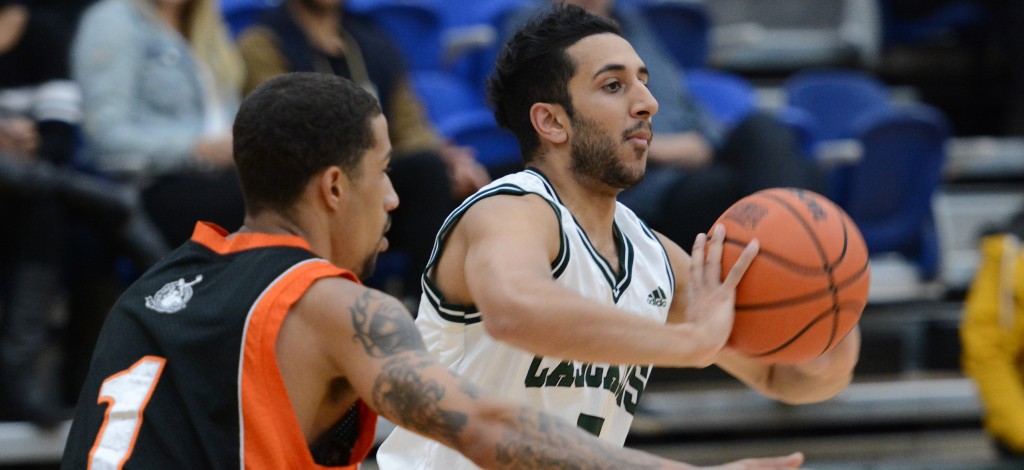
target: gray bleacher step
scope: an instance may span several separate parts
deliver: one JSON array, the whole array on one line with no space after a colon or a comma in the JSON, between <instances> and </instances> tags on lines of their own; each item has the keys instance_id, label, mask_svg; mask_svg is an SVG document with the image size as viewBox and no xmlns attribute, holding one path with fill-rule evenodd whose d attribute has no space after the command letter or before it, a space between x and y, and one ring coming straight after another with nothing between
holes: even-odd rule
<instances>
[{"instance_id":1,"label":"gray bleacher step","mask_svg":"<svg viewBox=\"0 0 1024 470\"><path fill-rule=\"evenodd\" d=\"M681 390L649 391L645 393L631 429L630 437L655 437L673 434L782 431L881 426L911 426L979 422L982 410L975 389L969 379L958 377L940 377L852 383L845 391L824 403L796 406L784 405L745 388L723 388L719 385L710 390Z\"/></svg>"},{"instance_id":2,"label":"gray bleacher step","mask_svg":"<svg viewBox=\"0 0 1024 470\"><path fill-rule=\"evenodd\" d=\"M22 422L0 422L0 465L45 463L60 462L67 436L72 422L68 421L50 430L42 430L31 424Z\"/></svg>"}]
</instances>

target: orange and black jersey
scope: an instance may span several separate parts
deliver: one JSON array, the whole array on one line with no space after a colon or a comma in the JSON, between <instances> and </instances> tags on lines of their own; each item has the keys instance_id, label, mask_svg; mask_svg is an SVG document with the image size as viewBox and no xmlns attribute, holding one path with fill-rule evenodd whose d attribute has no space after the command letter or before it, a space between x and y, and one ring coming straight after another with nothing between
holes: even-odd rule
<instances>
[{"instance_id":1,"label":"orange and black jersey","mask_svg":"<svg viewBox=\"0 0 1024 470\"><path fill-rule=\"evenodd\" d=\"M198 223L192 238L143 275L120 298L104 324L79 401L63 460L63 468L258 468L291 469L353 466L364 458L373 442L376 415L360 401L316 447L315 454L309 450L291 407L275 356L276 337L287 313L317 279L336 275L358 282L355 275L313 255L304 239L289 235L237 234L228 239L226 231L212 224Z\"/></svg>"}]
</instances>

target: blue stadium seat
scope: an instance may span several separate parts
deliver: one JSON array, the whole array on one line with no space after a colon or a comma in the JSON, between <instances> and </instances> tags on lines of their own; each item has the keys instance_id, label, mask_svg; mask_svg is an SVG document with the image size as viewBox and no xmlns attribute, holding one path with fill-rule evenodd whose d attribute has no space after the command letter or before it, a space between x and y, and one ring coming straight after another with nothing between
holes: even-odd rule
<instances>
[{"instance_id":1,"label":"blue stadium seat","mask_svg":"<svg viewBox=\"0 0 1024 470\"><path fill-rule=\"evenodd\" d=\"M486 109L484 97L459 76L449 72L420 70L410 72L410 80L417 94L423 102L427 110L428 116L435 125L456 114L464 112Z\"/></svg>"},{"instance_id":2,"label":"blue stadium seat","mask_svg":"<svg viewBox=\"0 0 1024 470\"><path fill-rule=\"evenodd\" d=\"M791 125L799 136L810 137L810 141L804 144L811 156L825 168L829 181L829 190L826 195L834 199L840 195L848 166L863 158L863 148L855 136L854 124L862 115L890 108L888 92L883 82L865 72L851 69L813 68L798 72L787 79L783 86L787 96L787 109L780 113L783 121Z\"/></svg>"},{"instance_id":3,"label":"blue stadium seat","mask_svg":"<svg viewBox=\"0 0 1024 470\"><path fill-rule=\"evenodd\" d=\"M476 153L478 161L494 174L503 173L520 162L518 143L511 132L499 128L493 117L493 113L485 104L482 96L471 86L458 76L448 72L426 71L417 71L410 74L414 88L424 102L429 117L441 135L458 145L473 147Z\"/></svg>"},{"instance_id":4,"label":"blue stadium seat","mask_svg":"<svg viewBox=\"0 0 1024 470\"><path fill-rule=\"evenodd\" d=\"M406 62L411 70L440 70L442 62L442 26L440 14L427 2L413 2L398 0L350 0L345 3L345 10L366 17L390 35L402 51Z\"/></svg>"},{"instance_id":5,"label":"blue stadium seat","mask_svg":"<svg viewBox=\"0 0 1024 470\"><path fill-rule=\"evenodd\" d=\"M442 121L438 126L441 133L447 136L457 144L474 148L477 154L477 160L491 171L493 178L519 166L521 162L519 145L515 137L510 131L500 128L495 121L492 112L486 108L477 111L461 113L452 116Z\"/></svg>"},{"instance_id":6,"label":"blue stadium seat","mask_svg":"<svg viewBox=\"0 0 1024 470\"><path fill-rule=\"evenodd\" d=\"M221 11L232 37L237 37L238 34L251 24L265 11L280 6L284 0L221 0L220 5Z\"/></svg>"},{"instance_id":7,"label":"blue stadium seat","mask_svg":"<svg viewBox=\"0 0 1024 470\"><path fill-rule=\"evenodd\" d=\"M659 1L649 0L635 3L655 31L662 43L684 69L707 66L710 48L709 43L710 21L705 5L701 2Z\"/></svg>"},{"instance_id":8,"label":"blue stadium seat","mask_svg":"<svg viewBox=\"0 0 1024 470\"><path fill-rule=\"evenodd\" d=\"M934 278L939 269L939 249L932 210L932 199L941 181L941 170L946 158L945 146L951 134L949 123L942 113L926 105L909 106L878 109L861 116L854 125L854 135L864 148L863 158L845 172L842 190L836 202L847 211L864 235L870 254L897 253L916 265L923 280Z\"/></svg>"},{"instance_id":9,"label":"blue stadium seat","mask_svg":"<svg viewBox=\"0 0 1024 470\"><path fill-rule=\"evenodd\" d=\"M855 70L824 68L815 68L801 71L789 77L784 84L784 90L787 95L787 104L807 111L816 121L815 135L821 140L852 138L852 123L864 113L889 106L888 93L884 84L868 73Z\"/></svg>"},{"instance_id":10,"label":"blue stadium seat","mask_svg":"<svg viewBox=\"0 0 1024 470\"><path fill-rule=\"evenodd\" d=\"M715 120L729 128L739 122L757 107L755 90L752 85L743 77L730 72L705 68L687 70L683 75L688 89L694 97L709 113Z\"/></svg>"}]
</instances>

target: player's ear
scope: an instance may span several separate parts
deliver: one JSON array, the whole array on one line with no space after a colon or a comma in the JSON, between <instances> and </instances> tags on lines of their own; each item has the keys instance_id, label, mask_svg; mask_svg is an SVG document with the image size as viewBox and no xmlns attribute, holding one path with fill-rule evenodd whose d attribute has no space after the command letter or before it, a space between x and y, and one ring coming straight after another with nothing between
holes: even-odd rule
<instances>
[{"instance_id":1,"label":"player's ear","mask_svg":"<svg viewBox=\"0 0 1024 470\"><path fill-rule=\"evenodd\" d=\"M547 141L554 144L564 144L568 139L568 117L563 109L560 105L549 103L534 103L530 110L530 116L531 122L539 137L543 141Z\"/></svg>"},{"instance_id":2,"label":"player's ear","mask_svg":"<svg viewBox=\"0 0 1024 470\"><path fill-rule=\"evenodd\" d=\"M326 205L332 209L336 209L340 207L346 194L348 179L343 171L337 166L330 166L320 174L316 180L317 192Z\"/></svg>"}]
</instances>

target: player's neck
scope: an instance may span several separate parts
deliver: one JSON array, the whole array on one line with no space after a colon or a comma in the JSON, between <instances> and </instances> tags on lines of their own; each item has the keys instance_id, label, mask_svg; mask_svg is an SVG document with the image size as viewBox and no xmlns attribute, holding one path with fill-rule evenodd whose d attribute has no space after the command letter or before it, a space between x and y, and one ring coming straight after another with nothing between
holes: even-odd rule
<instances>
[{"instance_id":1,"label":"player's neck","mask_svg":"<svg viewBox=\"0 0 1024 470\"><path fill-rule=\"evenodd\" d=\"M619 191L595 180L580 177L576 175L568 168L568 164L560 165L550 164L559 160L551 159L546 159L534 165L548 177L562 203L571 211L577 221L586 232L591 241L597 244L605 241L611 242L617 195Z\"/></svg>"},{"instance_id":2,"label":"player's neck","mask_svg":"<svg viewBox=\"0 0 1024 470\"><path fill-rule=\"evenodd\" d=\"M271 210L265 210L257 214L246 214L242 225L236 233L261 233L277 235L293 235L303 238L310 246L315 253L325 258L329 253L323 253L324 240L319 240L315 230L308 230L308 223L304 223L292 214L286 214Z\"/></svg>"}]
</instances>

